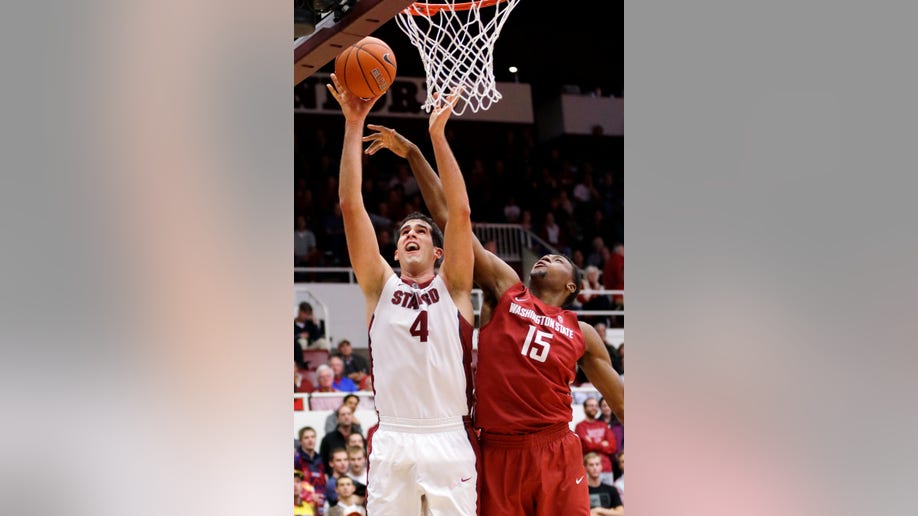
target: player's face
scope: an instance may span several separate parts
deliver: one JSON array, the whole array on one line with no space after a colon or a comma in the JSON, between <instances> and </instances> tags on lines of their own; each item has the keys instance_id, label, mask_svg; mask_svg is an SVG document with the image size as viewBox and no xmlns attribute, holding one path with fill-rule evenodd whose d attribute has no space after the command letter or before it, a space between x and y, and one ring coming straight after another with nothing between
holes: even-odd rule
<instances>
[{"instance_id":1,"label":"player's face","mask_svg":"<svg viewBox=\"0 0 918 516\"><path fill-rule=\"evenodd\" d=\"M602 470L602 464L600 458L596 457L597 458L592 458L587 461L586 468L587 474L592 478L599 478L601 474Z\"/></svg>"},{"instance_id":2,"label":"player's face","mask_svg":"<svg viewBox=\"0 0 918 516\"><path fill-rule=\"evenodd\" d=\"M542 257L535 263L530 273L531 278L541 281L547 281L562 287L573 280L573 271L570 264L566 258L560 255L553 255L549 254Z\"/></svg>"},{"instance_id":3,"label":"player's face","mask_svg":"<svg viewBox=\"0 0 918 516\"><path fill-rule=\"evenodd\" d=\"M305 431L300 439L300 443L301 447L305 450L311 450L315 449L316 441L316 436L315 432Z\"/></svg>"},{"instance_id":4,"label":"player's face","mask_svg":"<svg viewBox=\"0 0 918 516\"><path fill-rule=\"evenodd\" d=\"M432 227L425 221L414 219L406 221L400 229L397 247L397 259L402 266L410 264L433 264L443 251L433 246Z\"/></svg>"}]
</instances>

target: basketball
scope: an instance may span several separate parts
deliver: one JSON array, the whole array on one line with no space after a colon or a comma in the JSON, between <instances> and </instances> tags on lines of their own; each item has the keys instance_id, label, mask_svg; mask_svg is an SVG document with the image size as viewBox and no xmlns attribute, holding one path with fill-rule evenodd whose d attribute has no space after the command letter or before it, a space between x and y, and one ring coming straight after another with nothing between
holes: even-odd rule
<instances>
[{"instance_id":1,"label":"basketball","mask_svg":"<svg viewBox=\"0 0 918 516\"><path fill-rule=\"evenodd\" d=\"M395 55L390 46L380 39L368 36L342 51L335 59L335 73L341 85L351 93L365 99L375 98L385 93L391 85L396 75L396 62Z\"/></svg>"}]
</instances>

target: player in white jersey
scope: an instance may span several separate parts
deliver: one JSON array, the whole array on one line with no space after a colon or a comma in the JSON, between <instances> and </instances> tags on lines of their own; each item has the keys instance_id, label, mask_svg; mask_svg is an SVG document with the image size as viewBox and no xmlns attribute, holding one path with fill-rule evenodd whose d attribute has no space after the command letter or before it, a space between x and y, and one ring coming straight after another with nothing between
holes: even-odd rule
<instances>
[{"instance_id":1,"label":"player in white jersey","mask_svg":"<svg viewBox=\"0 0 918 516\"><path fill-rule=\"evenodd\" d=\"M430 514L463 516L477 514L477 444L469 420L471 404L471 340L473 313L471 294L474 261L469 202L463 178L443 131L452 110L446 101L431 112L429 130L450 217L443 234L429 217L414 213L400 224L396 254L402 274L398 277L379 252L377 237L362 200L362 136L365 119L377 99L363 100L345 91L334 74L328 89L341 106L346 121L340 170L339 195L351 265L366 300L366 314L369 327L371 368L379 423L368 435L368 513L373 516Z\"/></svg>"}]
</instances>

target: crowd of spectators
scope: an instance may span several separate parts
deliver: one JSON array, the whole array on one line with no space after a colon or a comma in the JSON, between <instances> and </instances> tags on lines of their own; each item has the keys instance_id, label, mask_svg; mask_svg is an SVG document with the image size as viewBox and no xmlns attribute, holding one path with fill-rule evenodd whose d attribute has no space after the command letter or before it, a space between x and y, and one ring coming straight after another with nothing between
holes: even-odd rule
<instances>
[{"instance_id":1,"label":"crowd of spectators","mask_svg":"<svg viewBox=\"0 0 918 516\"><path fill-rule=\"evenodd\" d=\"M328 414L323 425L301 427L294 445L295 493L294 500L294 514L309 515L365 515L367 472L367 456L366 429L356 416L361 398L353 392L372 390L368 365L364 356L354 353L350 341L342 340L324 363L307 365L303 370L295 363L295 393L334 392L345 393L338 406ZM587 397L583 402L584 419L576 424L575 431L581 440L593 515L622 515L624 492L624 428L603 398ZM616 370L623 374L623 343L618 349L607 343ZM585 385L586 380L579 371L575 385ZM315 371L316 382L312 383L307 377L309 371ZM604 323L597 323L596 329L605 336Z\"/></svg>"}]
</instances>

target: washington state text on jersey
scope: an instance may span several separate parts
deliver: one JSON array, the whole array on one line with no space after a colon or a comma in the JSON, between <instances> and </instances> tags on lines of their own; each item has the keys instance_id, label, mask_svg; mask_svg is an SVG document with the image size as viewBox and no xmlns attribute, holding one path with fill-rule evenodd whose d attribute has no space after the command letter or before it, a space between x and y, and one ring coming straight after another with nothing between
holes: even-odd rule
<instances>
[{"instance_id":1,"label":"washington state text on jersey","mask_svg":"<svg viewBox=\"0 0 918 516\"><path fill-rule=\"evenodd\" d=\"M549 316L538 315L534 310L523 307L511 301L509 309L509 313L531 320L536 324L550 328L563 334L572 339L574 334L573 330L561 324L556 318Z\"/></svg>"}]
</instances>

